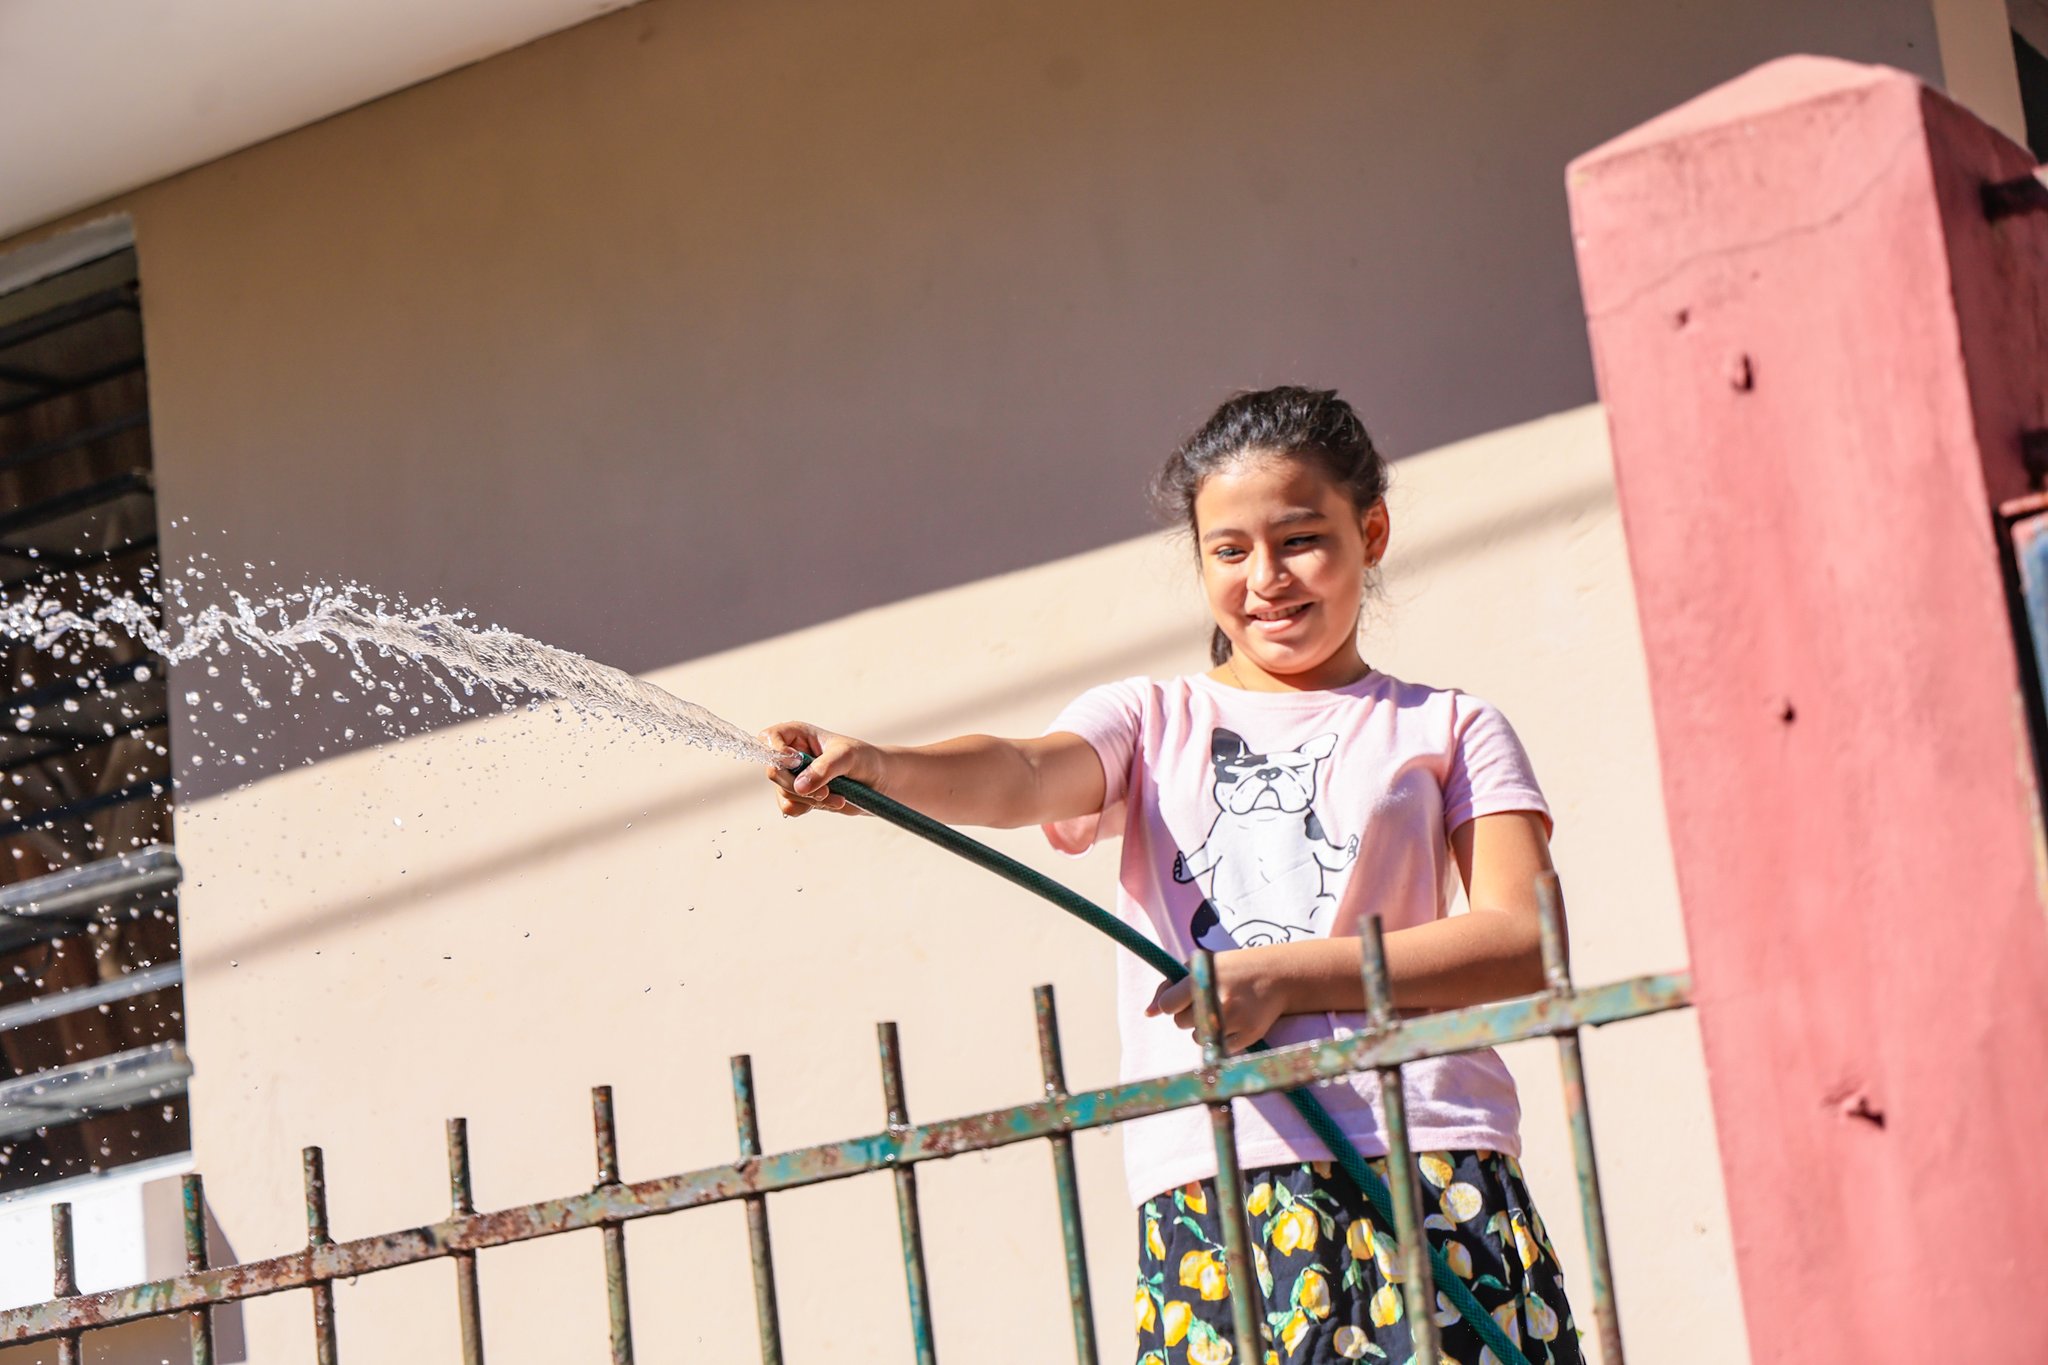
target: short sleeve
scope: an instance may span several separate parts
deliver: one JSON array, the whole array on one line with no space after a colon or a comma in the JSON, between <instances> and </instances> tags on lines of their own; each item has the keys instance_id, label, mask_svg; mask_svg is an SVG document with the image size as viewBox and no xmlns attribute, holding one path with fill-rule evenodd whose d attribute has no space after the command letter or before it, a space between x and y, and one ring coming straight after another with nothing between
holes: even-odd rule
<instances>
[{"instance_id":1,"label":"short sleeve","mask_svg":"<svg viewBox=\"0 0 2048 1365\"><path fill-rule=\"evenodd\" d=\"M1444 784L1444 828L1447 833L1480 816L1515 811L1532 811L1543 815L1547 830L1552 824L1550 808L1537 783L1527 753L1505 716L1490 704L1459 693L1454 707L1455 727L1450 766Z\"/></svg>"},{"instance_id":2,"label":"short sleeve","mask_svg":"<svg viewBox=\"0 0 2048 1365\"><path fill-rule=\"evenodd\" d=\"M1088 742L1099 758L1106 781L1102 811L1042 825L1044 834L1055 849L1066 854L1083 854L1101 838L1119 836L1123 828L1125 805L1142 725L1145 679L1129 679L1092 688L1067 705L1046 729L1045 734L1072 733Z\"/></svg>"}]
</instances>

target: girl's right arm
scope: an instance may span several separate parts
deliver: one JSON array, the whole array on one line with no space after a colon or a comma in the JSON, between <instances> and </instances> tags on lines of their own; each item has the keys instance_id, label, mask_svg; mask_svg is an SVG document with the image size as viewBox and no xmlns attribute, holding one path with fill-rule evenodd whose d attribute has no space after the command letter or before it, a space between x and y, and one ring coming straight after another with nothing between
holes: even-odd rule
<instances>
[{"instance_id":1,"label":"girl's right arm","mask_svg":"<svg viewBox=\"0 0 2048 1365\"><path fill-rule=\"evenodd\" d=\"M770 725L760 736L770 746L814 754L816 760L799 775L774 767L768 769L783 814L794 816L816 809L858 813L825 787L834 778L847 776L943 823L1010 828L1046 823L1100 812L1106 795L1106 778L1093 746L1075 734L1061 732L1038 738L1012 739L973 734L922 746L874 745L799 722Z\"/></svg>"}]
</instances>

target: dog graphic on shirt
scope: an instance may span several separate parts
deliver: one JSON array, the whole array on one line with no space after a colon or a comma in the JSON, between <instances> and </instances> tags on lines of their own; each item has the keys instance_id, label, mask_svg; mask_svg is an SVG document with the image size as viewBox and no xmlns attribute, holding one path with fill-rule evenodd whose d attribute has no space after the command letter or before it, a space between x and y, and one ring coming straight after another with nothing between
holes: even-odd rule
<instances>
[{"instance_id":1,"label":"dog graphic on shirt","mask_svg":"<svg viewBox=\"0 0 2048 1365\"><path fill-rule=\"evenodd\" d=\"M1294 751L1254 753L1237 733L1220 727L1212 733L1213 796L1221 810L1202 845L1189 853L1177 852L1171 874L1177 883L1198 883L1205 895L1190 928L1198 945L1213 951L1280 943L1315 935L1327 927L1337 899L1329 887L1329 874L1341 872L1355 862L1360 844L1355 834L1342 847L1329 840L1313 808L1318 767L1337 747L1335 734L1321 735Z\"/></svg>"}]
</instances>

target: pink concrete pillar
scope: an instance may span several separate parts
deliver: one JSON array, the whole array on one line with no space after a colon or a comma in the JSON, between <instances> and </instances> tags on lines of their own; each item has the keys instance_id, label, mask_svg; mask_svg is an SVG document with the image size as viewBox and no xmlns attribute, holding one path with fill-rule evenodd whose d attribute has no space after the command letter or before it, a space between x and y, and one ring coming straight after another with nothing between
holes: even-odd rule
<instances>
[{"instance_id":1,"label":"pink concrete pillar","mask_svg":"<svg viewBox=\"0 0 2048 1365\"><path fill-rule=\"evenodd\" d=\"M1828 60L1794 57L1767 65L1580 158L1568 177L1580 270L1648 656L1663 776L1752 1349L1756 1361L2048 1360L2043 1238L2048 1232L2048 925L2040 806L1993 508L2028 491L2020 433L2048 425L2048 216L1987 220L1979 188L2032 170L2027 153L1909 75Z\"/></svg>"}]
</instances>

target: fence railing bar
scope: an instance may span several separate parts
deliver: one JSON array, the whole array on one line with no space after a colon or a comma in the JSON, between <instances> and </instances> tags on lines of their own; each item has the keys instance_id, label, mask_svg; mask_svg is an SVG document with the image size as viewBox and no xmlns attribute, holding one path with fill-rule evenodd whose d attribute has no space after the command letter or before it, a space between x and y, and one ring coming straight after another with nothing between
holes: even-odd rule
<instances>
[{"instance_id":1,"label":"fence railing bar","mask_svg":"<svg viewBox=\"0 0 2048 1365\"><path fill-rule=\"evenodd\" d=\"M0 578L0 591L9 591L24 584L40 580L53 572L71 573L158 548L160 538L154 534L145 534L115 545L82 552L43 551L31 559L22 551L0 546L0 555L26 562L33 566L29 571L7 578ZM139 728L166 724L165 718L160 717L151 723L133 722ZM18 760L10 760L8 767L15 766Z\"/></svg>"},{"instance_id":2,"label":"fence railing bar","mask_svg":"<svg viewBox=\"0 0 2048 1365\"><path fill-rule=\"evenodd\" d=\"M208 1267L205 1202L202 1177L196 1172L182 1176L181 1187L185 1256L188 1273L205 1272ZM190 1313L191 1351L192 1365L214 1365L215 1356L211 1305L201 1304Z\"/></svg>"},{"instance_id":3,"label":"fence railing bar","mask_svg":"<svg viewBox=\"0 0 2048 1365\"><path fill-rule=\"evenodd\" d=\"M462 1354L464 1365L483 1365L484 1359L476 1253L473 1248L451 1251L456 1271ZM447 1136L452 1219L463 1219L475 1213L465 1117L447 1119Z\"/></svg>"},{"instance_id":4,"label":"fence railing bar","mask_svg":"<svg viewBox=\"0 0 2048 1365\"><path fill-rule=\"evenodd\" d=\"M162 1042L140 1048L51 1070L0 1083L0 1138L7 1138L137 1104L182 1093L193 1070L182 1043Z\"/></svg>"},{"instance_id":5,"label":"fence railing bar","mask_svg":"<svg viewBox=\"0 0 2048 1365\"><path fill-rule=\"evenodd\" d=\"M1377 1070L1387 1131L1387 1177L1395 1214L1396 1259L1399 1266L1414 1361L1436 1361L1442 1356L1440 1336L1434 1315L1436 1297L1426 1235L1421 1192L1409 1133L1401 1068L1397 1065ZM1368 1016L1375 1033L1391 1031L1397 1024L1384 952L1383 925L1375 915L1361 925L1362 973Z\"/></svg>"},{"instance_id":6,"label":"fence railing bar","mask_svg":"<svg viewBox=\"0 0 2048 1365\"><path fill-rule=\"evenodd\" d=\"M54 1294L61 1299L79 1293L76 1271L72 1207L67 1201L51 1205L54 1277ZM82 1365L82 1333L70 1332L58 1336L57 1365Z\"/></svg>"},{"instance_id":7,"label":"fence railing bar","mask_svg":"<svg viewBox=\"0 0 2048 1365\"><path fill-rule=\"evenodd\" d=\"M1624 1365L1616 1294L1579 1037L1575 1029L1557 1034L1560 1067L1580 1193L1597 1330L1601 1346L1603 1365ZM1546 983L1556 998L1568 998L1572 991L1564 930L1563 908L1559 880L1553 872L1538 877L1537 888Z\"/></svg>"},{"instance_id":8,"label":"fence railing bar","mask_svg":"<svg viewBox=\"0 0 2048 1365\"><path fill-rule=\"evenodd\" d=\"M27 1026L105 1004L114 1003L182 984L183 972L181 964L172 963L130 973L102 984L53 993L0 1009L0 1032Z\"/></svg>"},{"instance_id":9,"label":"fence railing bar","mask_svg":"<svg viewBox=\"0 0 2048 1365\"><path fill-rule=\"evenodd\" d=\"M1562 997L1548 994L1401 1021L1391 1035L1368 1033L1232 1057L1212 1074L1189 1072L792 1151L357 1239L215 1271L0 1311L0 1345L39 1340L76 1327L94 1328L161 1315L201 1303L247 1299L489 1247L795 1188L1124 1121L1218 1099L1260 1095L1426 1056L1514 1042L1684 1007L1690 1002L1690 978L1683 972L1611 983Z\"/></svg>"},{"instance_id":10,"label":"fence railing bar","mask_svg":"<svg viewBox=\"0 0 2048 1365\"><path fill-rule=\"evenodd\" d=\"M94 426L69 433L0 457L0 473L5 473L95 445L110 438L147 425L150 413L146 410L129 413Z\"/></svg>"},{"instance_id":11,"label":"fence railing bar","mask_svg":"<svg viewBox=\"0 0 2048 1365\"><path fill-rule=\"evenodd\" d=\"M37 915L58 914L77 909L100 909L114 900L176 885L182 874L172 847L158 844L25 880L0 889L0 915Z\"/></svg>"},{"instance_id":12,"label":"fence railing bar","mask_svg":"<svg viewBox=\"0 0 2048 1365\"><path fill-rule=\"evenodd\" d=\"M0 839L10 838L95 814L102 810L140 800L166 796L173 786L168 776L141 780L113 791L96 795L0 824Z\"/></svg>"},{"instance_id":13,"label":"fence railing bar","mask_svg":"<svg viewBox=\"0 0 2048 1365\"><path fill-rule=\"evenodd\" d=\"M0 365L0 381L13 386L32 388L41 391L54 390L61 382L61 377L41 369L11 364Z\"/></svg>"},{"instance_id":14,"label":"fence railing bar","mask_svg":"<svg viewBox=\"0 0 2048 1365\"><path fill-rule=\"evenodd\" d=\"M130 708L133 717L122 717L114 734L98 733L76 734L54 739L46 747L7 755L0 759L0 774L6 774L40 763L113 744L168 724L168 714L152 708L153 714L143 715L140 709ZM0 580L0 592L8 591L24 580ZM28 738L27 731L16 730L15 734Z\"/></svg>"},{"instance_id":15,"label":"fence railing bar","mask_svg":"<svg viewBox=\"0 0 2048 1365\"><path fill-rule=\"evenodd\" d=\"M126 471L111 478L60 493L31 504L19 505L0 514L0 537L41 525L133 495L154 495L153 473L145 467ZM16 456L4 461L4 468L11 469L24 462L24 457ZM147 418L138 415L135 426Z\"/></svg>"},{"instance_id":16,"label":"fence railing bar","mask_svg":"<svg viewBox=\"0 0 2048 1365\"><path fill-rule=\"evenodd\" d=\"M634 1357L631 1328L624 1225L608 1222L602 1229L605 1264L612 1365L633 1365ZM597 1161L596 1189L612 1188L620 1184L619 1164L612 1090L607 1084L593 1087L592 1102Z\"/></svg>"},{"instance_id":17,"label":"fence railing bar","mask_svg":"<svg viewBox=\"0 0 2048 1365\"><path fill-rule=\"evenodd\" d=\"M134 688L139 696L148 692L149 676L138 676L138 668L146 666L160 679L165 662L160 654L147 650L133 658L113 662L0 696L0 710L11 714L29 711L40 712L69 700L81 701L79 712L61 712L86 725L84 705L88 702L103 702ZM84 871L84 866L99 866L98 862L44 874L49 878L57 879ZM17 892L32 883L22 882L9 889ZM16 733L29 733L19 728L17 716Z\"/></svg>"},{"instance_id":18,"label":"fence railing bar","mask_svg":"<svg viewBox=\"0 0 2048 1365\"><path fill-rule=\"evenodd\" d=\"M145 358L137 354L84 373L62 377L56 386L44 392L0 403L0 419L72 395L113 379L142 370Z\"/></svg>"},{"instance_id":19,"label":"fence railing bar","mask_svg":"<svg viewBox=\"0 0 2048 1365\"><path fill-rule=\"evenodd\" d=\"M308 1249L331 1245L332 1239L329 1230L323 1152L319 1146L308 1146L302 1152L303 1176ZM317 1365L338 1365L333 1288L331 1281L321 1280L310 1285Z\"/></svg>"},{"instance_id":20,"label":"fence railing bar","mask_svg":"<svg viewBox=\"0 0 2048 1365\"><path fill-rule=\"evenodd\" d=\"M1264 1325L1253 1258L1253 1243L1247 1221L1245 1194L1235 1141L1232 1102L1228 1099L1208 1103L1218 1166L1215 1187L1217 1198L1216 1218L1223 1236L1227 1291L1231 1309L1233 1360L1254 1361L1262 1359L1261 1329ZM1201 1047L1204 1071L1214 1071L1224 1060L1221 1017L1216 988L1213 953L1198 949L1191 963L1196 1038ZM1206 1298L1211 1296L1201 1278L1209 1267L1199 1268L1196 1289ZM1190 1323L1191 1343L1194 1333L1210 1331L1198 1318ZM1178 1277L1180 1268L1168 1264L1166 1274Z\"/></svg>"},{"instance_id":21,"label":"fence railing bar","mask_svg":"<svg viewBox=\"0 0 2048 1365\"><path fill-rule=\"evenodd\" d=\"M1099 1365L1075 1163L1071 1134L1058 1130L1047 1137L1052 1154L1068 1282L1068 1290L1078 1365ZM1061 1103L1068 1097L1053 989L1048 983L1033 988L1034 1009L1045 1094L1052 1103Z\"/></svg>"},{"instance_id":22,"label":"fence railing bar","mask_svg":"<svg viewBox=\"0 0 2048 1365\"><path fill-rule=\"evenodd\" d=\"M755 1294L759 1340L763 1365L783 1365L772 1248L765 1196L753 1193L744 1198ZM742 1054L730 1058L738 1144L742 1164L758 1159L762 1150L750 1055Z\"/></svg>"},{"instance_id":23,"label":"fence railing bar","mask_svg":"<svg viewBox=\"0 0 2048 1365\"><path fill-rule=\"evenodd\" d=\"M909 1163L891 1160L892 1172L896 1192L909 1310L918 1365L935 1365L936 1355L915 1171ZM888 1123L891 1134L909 1129L904 1091L898 1030L892 1020L877 1025L878 1041Z\"/></svg>"},{"instance_id":24,"label":"fence railing bar","mask_svg":"<svg viewBox=\"0 0 2048 1365\"><path fill-rule=\"evenodd\" d=\"M137 287L133 282L117 285L102 291L74 299L0 327L0 350L9 349L53 332L117 309L136 310Z\"/></svg>"}]
</instances>

